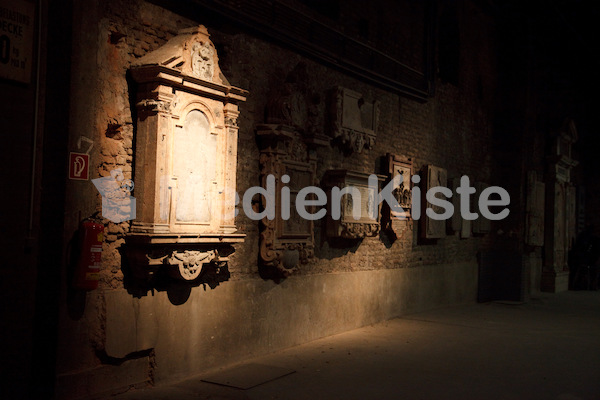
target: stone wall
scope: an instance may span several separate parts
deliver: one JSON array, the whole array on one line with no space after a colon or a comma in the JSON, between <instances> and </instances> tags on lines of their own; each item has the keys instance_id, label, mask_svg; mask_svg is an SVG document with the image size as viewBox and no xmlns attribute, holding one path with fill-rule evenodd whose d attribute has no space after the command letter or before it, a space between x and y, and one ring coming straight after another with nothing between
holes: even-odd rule
<instances>
[{"instance_id":1,"label":"stone wall","mask_svg":"<svg viewBox=\"0 0 600 400\"><path fill-rule=\"evenodd\" d=\"M475 296L477 265L474 261L425 267L339 273L292 277L280 284L258 279L247 279L229 283L213 291L195 290L183 305L175 307L166 292L138 299L131 296L124 290L113 290L94 293L106 302L106 351L121 362L118 367L110 363L76 373L59 375L59 398L75 398L100 393L107 394L131 385L144 385L152 379L156 385L183 378L196 373L327 336L439 305L471 302Z\"/></svg>"},{"instance_id":2,"label":"stone wall","mask_svg":"<svg viewBox=\"0 0 600 400\"><path fill-rule=\"evenodd\" d=\"M417 224L393 244L384 234L348 245L328 241L320 223L315 224L315 259L280 284L258 278L259 223L240 214L235 221L239 231L247 235L244 243L238 244L230 262L231 280L214 289L193 288L190 297L181 304L163 292L151 292L138 300L124 290L121 249L130 224L105 221L106 229L99 290L89 293L85 299L64 298L59 341L58 388L60 395L73 398L151 382L162 382L197 373L203 370L397 316L401 314L450 303L475 301L477 253L490 246L490 237L481 235L461 240L456 234L427 244L419 240ZM459 77L457 85L437 81L435 95L424 103L402 97L310 59L229 23L202 18L202 12L186 17L142 0L128 2L113 0L98 4L91 1L75 4L72 67L70 146L74 146L81 134L93 140L91 178L107 176L112 168L121 168L126 178L133 178L135 119L132 115L132 86L126 77L129 66L138 58L157 48L183 28L205 24L219 53L221 69L232 85L249 90L247 102L240 105L237 184L239 194L259 183L259 152L255 136L255 125L263 122L269 96L295 67L302 64L307 74L306 85L319 96L317 119L325 131L327 94L334 85L347 87L380 102L380 123L374 149L349 155L336 146L320 148L317 154L317 180L329 169L349 169L369 173L380 172L382 156L389 152L412 157L415 171L430 163L447 169L449 177L469 176L471 180L491 183L496 64L492 19L471 2L461 2L458 8L460 25ZM100 210L100 196L90 182L68 182L65 244L75 230L79 219ZM412 53L421 48L410 41L410 24L403 38ZM410 20L411 6L404 7L399 22ZM371 34L369 40L389 42L389 38ZM381 8L396 3L383 1L376 5ZM135 327L131 324L134 317L142 321ZM314 329L306 330L308 320Z\"/></svg>"}]
</instances>

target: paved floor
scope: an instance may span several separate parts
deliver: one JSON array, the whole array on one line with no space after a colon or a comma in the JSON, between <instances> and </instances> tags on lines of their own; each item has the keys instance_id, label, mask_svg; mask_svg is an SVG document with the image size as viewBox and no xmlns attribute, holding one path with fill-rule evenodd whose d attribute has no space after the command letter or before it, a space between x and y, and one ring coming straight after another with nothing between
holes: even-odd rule
<instances>
[{"instance_id":1,"label":"paved floor","mask_svg":"<svg viewBox=\"0 0 600 400\"><path fill-rule=\"evenodd\" d=\"M246 390L238 389L202 382L203 375L169 386L135 390L110 398L115 400L150 399L288 399L292 400L311 399L545 399L573 400L578 399L600 399L600 292L579 291L541 296L525 304L491 303L442 308L411 315L326 338L248 361L254 363L294 369L294 373Z\"/></svg>"}]
</instances>

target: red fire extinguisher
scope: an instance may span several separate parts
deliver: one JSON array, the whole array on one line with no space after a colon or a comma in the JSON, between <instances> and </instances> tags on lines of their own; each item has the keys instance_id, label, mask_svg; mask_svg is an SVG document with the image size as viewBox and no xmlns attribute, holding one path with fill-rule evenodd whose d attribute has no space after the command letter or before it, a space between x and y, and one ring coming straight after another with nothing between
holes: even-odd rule
<instances>
[{"instance_id":1,"label":"red fire extinguisher","mask_svg":"<svg viewBox=\"0 0 600 400\"><path fill-rule=\"evenodd\" d=\"M103 225L88 219L81 223L79 233L79 255L77 263L75 267L73 285L76 289L93 290L98 287L99 273L101 265L103 235L104 227Z\"/></svg>"}]
</instances>

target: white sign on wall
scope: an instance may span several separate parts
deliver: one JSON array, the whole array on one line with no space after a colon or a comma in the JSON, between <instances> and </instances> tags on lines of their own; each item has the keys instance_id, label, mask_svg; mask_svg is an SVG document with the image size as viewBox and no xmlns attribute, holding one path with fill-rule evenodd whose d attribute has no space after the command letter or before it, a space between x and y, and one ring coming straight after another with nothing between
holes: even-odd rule
<instances>
[{"instance_id":1,"label":"white sign on wall","mask_svg":"<svg viewBox=\"0 0 600 400\"><path fill-rule=\"evenodd\" d=\"M29 83L31 79L31 71L33 59L33 41L35 26L35 8L34 4L23 0L18 1L12 0L0 0L0 77L25 83Z\"/></svg>"}]
</instances>

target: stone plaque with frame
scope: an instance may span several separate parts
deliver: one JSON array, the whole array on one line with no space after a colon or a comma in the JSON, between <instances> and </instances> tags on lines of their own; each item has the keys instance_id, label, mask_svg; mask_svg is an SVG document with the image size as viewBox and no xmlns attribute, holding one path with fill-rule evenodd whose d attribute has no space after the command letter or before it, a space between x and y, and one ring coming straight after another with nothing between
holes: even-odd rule
<instances>
[{"instance_id":1,"label":"stone plaque with frame","mask_svg":"<svg viewBox=\"0 0 600 400\"><path fill-rule=\"evenodd\" d=\"M411 220L412 198L412 181L411 179L413 171L412 166L412 159L408 157L387 153L385 160L385 164L384 172L389 176L386 184L399 176L399 186L395 188L392 192L402 210L392 210L390 206L385 201L382 206L382 228L395 239L398 239Z\"/></svg>"},{"instance_id":2,"label":"stone plaque with frame","mask_svg":"<svg viewBox=\"0 0 600 400\"><path fill-rule=\"evenodd\" d=\"M266 180L269 175L273 175L276 179L275 218L270 220L266 217L261 220L260 249L259 256L261 268L268 268L277 275L287 277L298 269L299 265L307 263L314 256L314 225L313 221L301 218L296 211L296 197L301 188L316 185L316 159L315 155L304 142L302 136L298 130L291 126L271 124L257 125L256 131L261 151L260 157L262 186L266 188ZM281 209L281 192L283 187L288 187L290 191L290 215L288 220L283 219ZM286 174L289 178L289 183L284 183L281 178Z\"/></svg>"},{"instance_id":3,"label":"stone plaque with frame","mask_svg":"<svg viewBox=\"0 0 600 400\"><path fill-rule=\"evenodd\" d=\"M307 78L309 74L305 63L298 63L288 74L284 82L272 88L265 110L266 123L255 126L260 152L261 181L264 188L268 175L273 175L276 179L275 219L262 218L260 225L261 232L260 238L259 265L261 276L277 279L288 276L310 261L314 255L314 222L300 217L296 210L296 198L300 190L306 187L317 185L316 174L317 161L316 154L317 146L329 146L330 138L322 134L322 126L319 122L319 114L320 96L308 85ZM290 201L290 212L289 219L284 219L281 210L281 192L284 187L289 189ZM307 207L307 212L314 213L314 207ZM288 183L281 180L285 174L289 179Z\"/></svg>"},{"instance_id":4,"label":"stone plaque with frame","mask_svg":"<svg viewBox=\"0 0 600 400\"><path fill-rule=\"evenodd\" d=\"M343 148L351 152L353 151L359 153L365 149L369 149L373 147L376 139L379 117L379 101L366 101L363 96L359 93L349 89L341 87L335 87L331 92L331 103L330 107L331 129L330 134L334 140L338 142Z\"/></svg>"},{"instance_id":5,"label":"stone plaque with frame","mask_svg":"<svg viewBox=\"0 0 600 400\"><path fill-rule=\"evenodd\" d=\"M369 187L368 180L370 174L355 171L343 170L330 170L325 173L322 181L328 197L328 205L327 236L336 238L357 239L376 236L379 232L380 228L380 216L381 206L376 204L376 197L379 192L381 184L385 179L385 175L377 175L377 188L373 188ZM337 221L332 218L332 211L331 209L334 205L334 199L331 193L333 186L342 189L349 187L355 188L361 199L359 200L348 194L344 194L340 200L340 217ZM361 201L360 202L360 215L353 216L354 201Z\"/></svg>"},{"instance_id":6,"label":"stone plaque with frame","mask_svg":"<svg viewBox=\"0 0 600 400\"><path fill-rule=\"evenodd\" d=\"M423 167L422 181L424 181L425 185L421 191L422 195L422 201L423 205L421 211L421 237L425 239L438 239L446 236L446 220L436 220L428 217L426 213L426 208L431 208L438 214L442 213L441 207L435 206L429 203L426 199L426 194L431 188L440 186L443 187L447 187L447 171L443 168L429 164ZM447 200L440 192L435 195L441 199Z\"/></svg>"}]
</instances>

